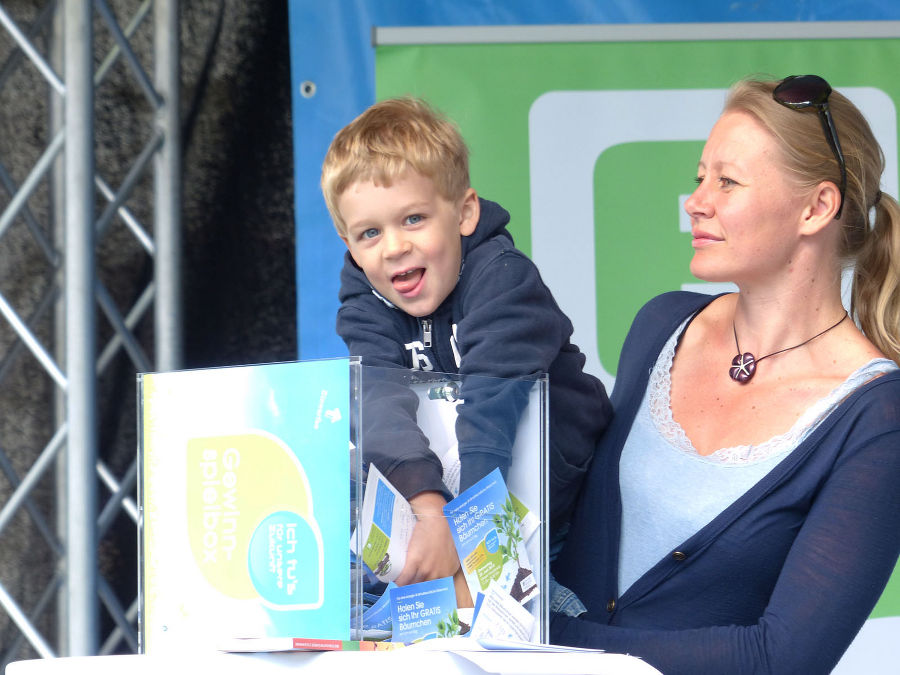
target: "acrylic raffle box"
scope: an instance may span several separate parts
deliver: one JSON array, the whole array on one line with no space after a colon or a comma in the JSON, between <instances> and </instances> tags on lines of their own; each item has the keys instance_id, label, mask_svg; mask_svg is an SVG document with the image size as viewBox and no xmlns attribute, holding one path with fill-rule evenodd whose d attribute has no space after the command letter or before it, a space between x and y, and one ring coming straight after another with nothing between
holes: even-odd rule
<instances>
[{"instance_id":1,"label":"acrylic raffle box","mask_svg":"<svg viewBox=\"0 0 900 675\"><path fill-rule=\"evenodd\" d=\"M358 357L138 374L139 500L139 628L141 653L156 654L211 651L228 638L280 636L347 640L383 636L367 634L362 622L363 611L380 589L374 576L350 550L361 551L359 519L366 480L366 435L372 445L382 441L379 420L402 409L428 440L430 448L445 464L444 481L452 490L458 479L456 421L466 397L491 400L500 422L492 433L514 434L508 489L538 517L540 525L525 543L539 589L546 589L548 569L547 504L547 377L512 380L362 366ZM547 641L548 607L543 591L525 606L535 618L533 641Z\"/></svg>"}]
</instances>

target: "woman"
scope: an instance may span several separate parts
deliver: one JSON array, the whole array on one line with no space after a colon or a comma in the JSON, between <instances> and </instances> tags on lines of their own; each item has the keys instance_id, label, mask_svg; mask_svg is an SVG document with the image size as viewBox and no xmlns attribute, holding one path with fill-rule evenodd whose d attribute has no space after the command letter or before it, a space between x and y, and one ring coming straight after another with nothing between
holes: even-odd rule
<instances>
[{"instance_id":1,"label":"woman","mask_svg":"<svg viewBox=\"0 0 900 675\"><path fill-rule=\"evenodd\" d=\"M681 292L659 296L639 311L623 347L613 398L615 417L598 449L566 545L552 569L558 582L574 592L566 609L551 615L552 641L639 655L666 673L815 673L831 671L875 605L899 557L900 531L900 205L878 189L884 157L860 111L818 76L801 76L778 82L744 81L735 86L706 143L698 167L697 188L685 204L693 227L692 274L707 281L734 281L740 292L713 297ZM855 264L851 318L841 302L841 274L847 263Z\"/></svg>"}]
</instances>

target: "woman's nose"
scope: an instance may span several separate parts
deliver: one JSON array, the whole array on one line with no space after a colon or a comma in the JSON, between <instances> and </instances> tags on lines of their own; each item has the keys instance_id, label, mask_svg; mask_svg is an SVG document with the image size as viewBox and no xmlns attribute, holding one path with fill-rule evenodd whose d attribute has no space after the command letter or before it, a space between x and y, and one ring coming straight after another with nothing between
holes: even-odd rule
<instances>
[{"instance_id":1,"label":"woman's nose","mask_svg":"<svg viewBox=\"0 0 900 675\"><path fill-rule=\"evenodd\" d=\"M687 199L684 204L684 208L688 215L692 217L697 217L708 216L711 212L711 204L702 181L695 189Z\"/></svg>"}]
</instances>

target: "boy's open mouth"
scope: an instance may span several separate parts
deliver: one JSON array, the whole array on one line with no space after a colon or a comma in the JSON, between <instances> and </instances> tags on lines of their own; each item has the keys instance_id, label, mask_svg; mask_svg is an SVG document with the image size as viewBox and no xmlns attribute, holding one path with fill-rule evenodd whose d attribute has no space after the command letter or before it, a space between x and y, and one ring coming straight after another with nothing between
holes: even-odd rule
<instances>
[{"instance_id":1,"label":"boy's open mouth","mask_svg":"<svg viewBox=\"0 0 900 675\"><path fill-rule=\"evenodd\" d=\"M394 288L399 294L408 293L414 290L418 285L422 279L425 271L424 268L414 268L393 276L391 281Z\"/></svg>"}]
</instances>

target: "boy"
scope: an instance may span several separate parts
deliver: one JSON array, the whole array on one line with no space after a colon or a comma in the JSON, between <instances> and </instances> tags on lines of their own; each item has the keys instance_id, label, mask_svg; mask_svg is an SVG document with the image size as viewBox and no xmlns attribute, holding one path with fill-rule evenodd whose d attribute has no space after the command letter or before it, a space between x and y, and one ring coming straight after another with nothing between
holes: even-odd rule
<instances>
[{"instance_id":1,"label":"boy","mask_svg":"<svg viewBox=\"0 0 900 675\"><path fill-rule=\"evenodd\" d=\"M402 98L376 103L336 135L323 162L322 192L338 233L348 249L342 274L337 329L352 355L362 356L364 365L519 379L548 371L550 384L550 498L551 532L565 525L597 441L612 415L608 399L600 380L583 372L585 358L569 340L573 326L554 301L533 263L515 247L506 227L510 215L497 204L479 198L469 183L468 150L456 127L420 99ZM415 423L415 400L397 398L379 407L379 415L366 417L366 461L372 461L411 504L418 517L403 571L396 581L401 585L454 574L460 565L441 508L450 496L442 481L442 466ZM507 471L519 413L525 404L520 388L473 385L467 390L464 379L456 427L461 465L460 492L495 468Z\"/></svg>"}]
</instances>

